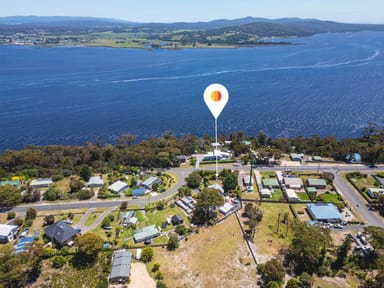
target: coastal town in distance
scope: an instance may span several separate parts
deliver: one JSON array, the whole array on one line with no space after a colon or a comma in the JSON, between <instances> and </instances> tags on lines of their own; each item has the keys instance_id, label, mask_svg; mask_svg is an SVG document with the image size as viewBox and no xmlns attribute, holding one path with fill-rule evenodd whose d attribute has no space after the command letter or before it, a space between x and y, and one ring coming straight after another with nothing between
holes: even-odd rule
<instances>
[{"instance_id":1,"label":"coastal town in distance","mask_svg":"<svg viewBox=\"0 0 384 288\"><path fill-rule=\"evenodd\" d=\"M298 0L254 1L175 1L89 0L75 1L15 0L2 2L0 15L0 288L334 288L384 288L384 101L384 33L384 1L372 0L368 3L345 0L302 1Z\"/></svg>"}]
</instances>

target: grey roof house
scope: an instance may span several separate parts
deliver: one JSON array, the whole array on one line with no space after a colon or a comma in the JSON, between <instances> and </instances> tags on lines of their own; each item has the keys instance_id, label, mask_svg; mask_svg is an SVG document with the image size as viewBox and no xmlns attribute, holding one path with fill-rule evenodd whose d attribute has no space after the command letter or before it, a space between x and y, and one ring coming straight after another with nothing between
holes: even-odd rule
<instances>
[{"instance_id":1,"label":"grey roof house","mask_svg":"<svg viewBox=\"0 0 384 288\"><path fill-rule=\"evenodd\" d=\"M151 176L152 177L150 177L143 182L142 181L141 186L145 187L145 188L150 190L154 184L159 184L161 183L161 179L160 178Z\"/></svg>"},{"instance_id":2,"label":"grey roof house","mask_svg":"<svg viewBox=\"0 0 384 288\"><path fill-rule=\"evenodd\" d=\"M49 226L45 229L45 232L46 236L56 243L60 245L65 245L70 243L78 233L74 228L67 224L62 220L59 221Z\"/></svg>"},{"instance_id":3,"label":"grey roof house","mask_svg":"<svg viewBox=\"0 0 384 288\"><path fill-rule=\"evenodd\" d=\"M118 250L114 252L112 259L112 265L109 280L112 283L118 283L127 282L130 276L131 270L132 253L125 250Z\"/></svg>"},{"instance_id":4,"label":"grey roof house","mask_svg":"<svg viewBox=\"0 0 384 288\"><path fill-rule=\"evenodd\" d=\"M141 229L136 230L135 234L134 234L133 238L135 242L136 243L144 241L149 240L156 237L160 235L160 233L154 224L150 226L148 226Z\"/></svg>"}]
</instances>

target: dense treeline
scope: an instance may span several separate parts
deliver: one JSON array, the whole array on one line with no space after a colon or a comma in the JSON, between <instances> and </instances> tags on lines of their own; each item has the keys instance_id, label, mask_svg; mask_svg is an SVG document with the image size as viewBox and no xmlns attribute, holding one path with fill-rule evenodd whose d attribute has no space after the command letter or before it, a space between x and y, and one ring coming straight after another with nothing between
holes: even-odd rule
<instances>
[{"instance_id":1,"label":"dense treeline","mask_svg":"<svg viewBox=\"0 0 384 288\"><path fill-rule=\"evenodd\" d=\"M84 166L90 166L93 172L105 173L112 170L120 170L128 167L165 168L179 165L178 155L190 155L197 152L204 152L212 149L211 144L214 140L208 136L200 137L188 135L178 138L169 132L165 132L162 136L142 141L135 145L136 137L132 135L124 135L117 139L115 145L98 142L94 143L88 143L84 146L61 146L57 145L43 146L28 146L21 150L8 150L0 155L0 178L6 178L12 174L19 174L31 177L51 177L55 175L67 176L79 173ZM303 137L280 139L273 139L269 137L261 130L256 137L247 135L241 131L220 137L220 142L230 141L227 148L231 150L236 157L242 156L245 161L249 160L256 155L251 151L258 151L255 161L262 161L271 157L279 159L283 153L295 152L334 158L336 160L345 160L345 154L360 153L364 162L369 163L384 162L384 130L377 130L374 124L370 124L363 132L362 136L358 138L350 138L339 140L333 137L322 138L316 135L308 137Z\"/></svg>"}]
</instances>

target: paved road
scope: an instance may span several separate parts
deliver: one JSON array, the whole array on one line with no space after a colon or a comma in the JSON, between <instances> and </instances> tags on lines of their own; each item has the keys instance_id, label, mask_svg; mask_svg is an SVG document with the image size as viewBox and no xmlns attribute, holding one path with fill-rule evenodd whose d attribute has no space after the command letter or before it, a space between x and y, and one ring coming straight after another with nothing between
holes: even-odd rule
<instances>
[{"instance_id":1,"label":"paved road","mask_svg":"<svg viewBox=\"0 0 384 288\"><path fill-rule=\"evenodd\" d=\"M377 217L375 213L369 210L362 198L353 188L346 183L338 173L345 172L358 171L366 173L370 173L384 170L384 166L372 169L362 165L350 165L328 164L325 163L320 165L283 166L277 167L256 167L260 170L279 170L290 169L293 171L311 171L318 172L327 171L332 172L335 176L335 185L342 193L350 204L354 204L358 211L366 221L368 225L384 227L383 219ZM12 211L23 213L30 207L34 207L38 211L59 210L89 208L106 208L119 206L123 200L104 200L82 201L66 203L64 202L31 204L14 207ZM185 183L184 178L195 169L188 166L184 168L172 168L169 171L177 176L178 180L176 184L170 189L163 193L150 197L128 200L129 205L137 205L143 207L150 202L154 202L171 197L177 193L178 188ZM231 169L248 171L251 167L246 165L234 167L232 164L222 164L219 169ZM215 165L209 165L205 166L201 166L201 169L211 170L215 170Z\"/></svg>"}]
</instances>

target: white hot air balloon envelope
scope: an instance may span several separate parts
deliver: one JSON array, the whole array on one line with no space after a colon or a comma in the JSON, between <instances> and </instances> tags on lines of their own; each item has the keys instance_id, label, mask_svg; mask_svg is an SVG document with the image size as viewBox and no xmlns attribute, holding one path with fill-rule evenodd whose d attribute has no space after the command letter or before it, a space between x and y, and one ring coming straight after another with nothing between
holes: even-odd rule
<instances>
[{"instance_id":1,"label":"white hot air balloon envelope","mask_svg":"<svg viewBox=\"0 0 384 288\"><path fill-rule=\"evenodd\" d=\"M228 91L225 86L216 83L210 85L205 89L204 94L204 99L205 103L209 109L215 119L217 119L221 113L227 103L229 99L229 95Z\"/></svg>"}]
</instances>

